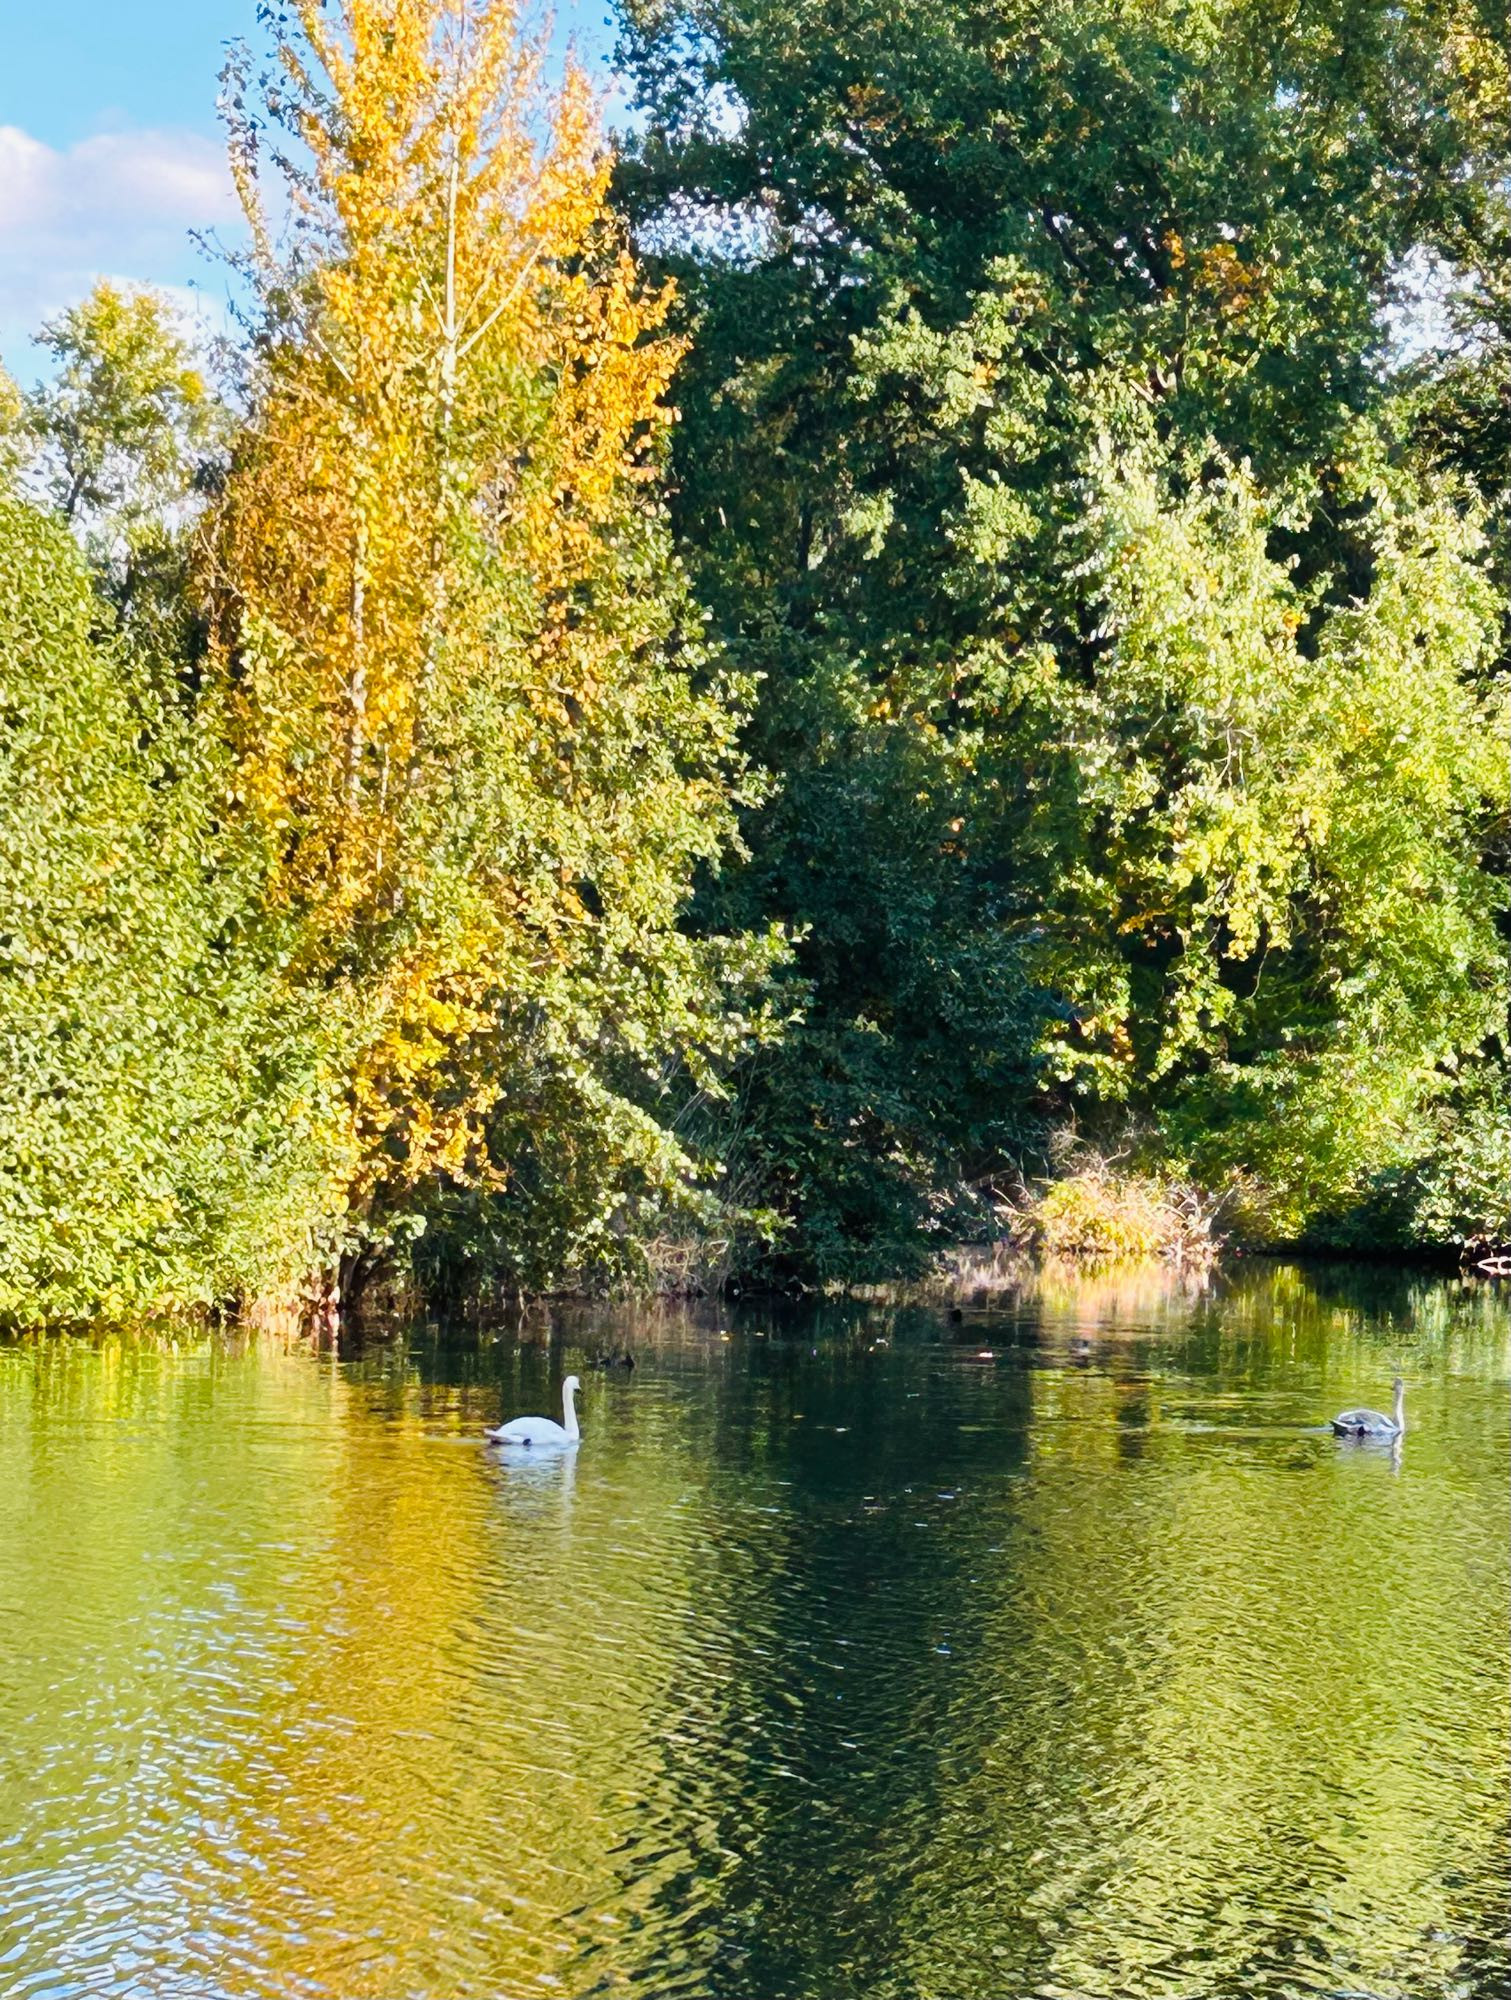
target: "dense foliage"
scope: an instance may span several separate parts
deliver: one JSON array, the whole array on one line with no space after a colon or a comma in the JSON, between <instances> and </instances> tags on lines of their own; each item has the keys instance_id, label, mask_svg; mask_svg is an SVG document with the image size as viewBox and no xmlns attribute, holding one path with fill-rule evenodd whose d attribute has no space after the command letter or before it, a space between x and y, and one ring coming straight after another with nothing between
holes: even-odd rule
<instances>
[{"instance_id":1,"label":"dense foliage","mask_svg":"<svg viewBox=\"0 0 1511 2000\"><path fill-rule=\"evenodd\" d=\"M0 1271L0 1314L21 1319L64 1318L215 1300L301 1276L327 1170L319 1023L310 1000L275 978L276 937L259 914L257 870L215 824L221 777L204 737L163 706L125 648L99 625L99 608L85 565L62 526L16 500L0 499Z\"/></svg>"},{"instance_id":2,"label":"dense foliage","mask_svg":"<svg viewBox=\"0 0 1511 2000\"><path fill-rule=\"evenodd\" d=\"M670 298L645 291L604 203L608 164L579 75L543 103L536 52L519 44L508 7L347 0L340 32L313 3L279 39L280 75L232 117L232 158L255 246L247 269L260 309L245 395L250 414L215 522L215 675L230 719L238 805L268 853L270 899L299 926L298 977L322 985L353 1023L342 1079L351 1169L342 1193L345 1255L359 1258L475 1190L495 1214L494 1255L532 1281L627 1254L638 1202L691 1197L700 1166L671 1129L667 1066L714 1090L716 1063L747 1035L740 991L769 954L737 939L689 939L676 925L694 867L715 868L729 839L736 687L708 661L673 559L654 481L664 388L680 349L659 331ZM300 225L287 251L276 249L261 181L269 164Z\"/></svg>"},{"instance_id":3,"label":"dense foliage","mask_svg":"<svg viewBox=\"0 0 1511 2000\"><path fill-rule=\"evenodd\" d=\"M693 332L674 460L677 523L694 578L736 663L764 676L749 740L780 792L746 828L752 857L711 902L722 922L778 917L800 931L808 1024L756 1068L757 1149L797 1231L787 1244L821 1270L892 1258L895 1239L978 1192L1011 1133L1074 1124L1207 1181L1262 1235L1318 1229L1430 1146L1458 1068L1505 1020L1500 884L1487 870L1505 811L1504 707L1495 672L1503 605L1486 582L1480 499L1458 473L1482 471L1496 402L1483 351L1410 385L1386 367L1387 320L1413 260L1492 243L1503 228L1511 98L1493 19L1472 4L1267 6L834 4L818 31L784 0L633 7L624 54L642 95L643 126L619 179L643 246L677 277ZM997 968L984 1035L944 1030L932 1071L917 1062L919 1020L948 1021L985 961ZM1458 453L1453 395L1485 409L1477 461ZM833 1190L860 1184L840 1220L837 1261ZM1443 448L1422 449L1427 409Z\"/></svg>"},{"instance_id":4,"label":"dense foliage","mask_svg":"<svg viewBox=\"0 0 1511 2000\"><path fill-rule=\"evenodd\" d=\"M845 1L631 0L622 54L640 109L616 167L575 70L552 91L506 0L295 0L226 71L231 164L250 228L237 283L246 318L217 394L160 300L107 286L42 330L48 377L25 395L0 375L0 1313L49 1317L292 1291L329 1302L408 1259L433 1283L539 1285L645 1271L649 1247L716 1238L737 1261L818 1279L908 1272L950 1238L998 1226L1057 1161L1114 1216L1120 1164L1148 1211L1264 1237L1469 1244L1506 1238L1507 593L1511 591L1511 75L1491 0L1198 0ZM1450 337L1391 348L1425 278Z\"/></svg>"},{"instance_id":5,"label":"dense foliage","mask_svg":"<svg viewBox=\"0 0 1511 2000\"><path fill-rule=\"evenodd\" d=\"M311 2L270 18L268 68L238 55L228 74L232 168L250 220L246 325L226 406L212 399L159 301L106 288L44 335L58 366L47 386L10 404L8 454L32 505L10 503L16 567L6 576L7 841L24 863L5 888L16 904L5 1193L36 1239L10 1230L14 1277L0 1310L79 1311L252 1294L291 1277L313 1302L350 1295L381 1261L437 1223L450 1259L520 1284L636 1267L646 1227L706 1220L719 1170L678 1120L719 1093L733 1057L768 1030L759 988L778 941L686 935L677 923L696 870L719 866L743 769L733 741L742 690L710 656L671 550L655 476L677 343L658 332L670 295L644 290L605 201L608 162L579 76L551 96L506 4L453 0ZM92 592L61 525L72 524L95 567Z\"/></svg>"}]
</instances>

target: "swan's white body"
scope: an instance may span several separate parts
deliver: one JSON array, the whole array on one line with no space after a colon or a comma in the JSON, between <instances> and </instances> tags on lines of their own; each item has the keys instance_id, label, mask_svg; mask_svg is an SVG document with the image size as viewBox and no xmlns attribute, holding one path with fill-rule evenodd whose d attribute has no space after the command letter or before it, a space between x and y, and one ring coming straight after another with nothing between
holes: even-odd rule
<instances>
[{"instance_id":1,"label":"swan's white body","mask_svg":"<svg viewBox=\"0 0 1511 2000\"><path fill-rule=\"evenodd\" d=\"M1398 1377L1394 1381L1395 1400L1393 1417L1369 1408L1352 1409L1341 1413L1331 1420L1331 1427L1335 1434L1342 1436L1399 1438L1405 1435L1404 1405L1405 1383Z\"/></svg>"},{"instance_id":2,"label":"swan's white body","mask_svg":"<svg viewBox=\"0 0 1511 2000\"><path fill-rule=\"evenodd\" d=\"M574 1405L575 1394L580 1385L577 1377L571 1374L563 1383L563 1424L540 1416L522 1416L513 1418L485 1434L489 1442L500 1445L533 1448L560 1448L577 1445L580 1433Z\"/></svg>"}]
</instances>

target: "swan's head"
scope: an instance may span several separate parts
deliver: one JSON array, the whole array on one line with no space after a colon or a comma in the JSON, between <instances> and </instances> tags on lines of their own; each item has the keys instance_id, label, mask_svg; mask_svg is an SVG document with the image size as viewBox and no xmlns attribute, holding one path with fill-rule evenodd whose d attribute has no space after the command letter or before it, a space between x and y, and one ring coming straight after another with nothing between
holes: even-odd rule
<instances>
[{"instance_id":1,"label":"swan's head","mask_svg":"<svg viewBox=\"0 0 1511 2000\"><path fill-rule=\"evenodd\" d=\"M574 1393L580 1389L580 1381L577 1375L573 1374L564 1379L563 1388L564 1393Z\"/></svg>"},{"instance_id":2,"label":"swan's head","mask_svg":"<svg viewBox=\"0 0 1511 2000\"><path fill-rule=\"evenodd\" d=\"M1404 1379L1398 1375L1394 1378L1392 1386L1394 1393L1398 1395L1403 1394L1406 1386Z\"/></svg>"}]
</instances>

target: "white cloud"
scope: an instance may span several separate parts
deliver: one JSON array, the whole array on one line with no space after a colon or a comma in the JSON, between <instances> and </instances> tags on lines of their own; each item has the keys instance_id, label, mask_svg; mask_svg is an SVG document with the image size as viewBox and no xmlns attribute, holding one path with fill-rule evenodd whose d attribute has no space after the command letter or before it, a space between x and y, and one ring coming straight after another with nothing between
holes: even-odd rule
<instances>
[{"instance_id":1,"label":"white cloud","mask_svg":"<svg viewBox=\"0 0 1511 2000\"><path fill-rule=\"evenodd\" d=\"M201 134L165 131L105 133L83 140L65 152L54 150L16 126L0 126L0 248L62 228L93 230L121 226L206 225L235 216L235 201L222 149Z\"/></svg>"},{"instance_id":2,"label":"white cloud","mask_svg":"<svg viewBox=\"0 0 1511 2000\"><path fill-rule=\"evenodd\" d=\"M146 284L194 299L189 282L198 276L209 295L209 317L218 317L215 299L225 293L225 281L196 251L189 232L213 229L234 237L240 218L222 151L214 141L198 133L162 129L99 133L65 150L54 149L15 126L0 126L0 354L15 375L30 378L41 360L28 341L42 320L83 296L101 278Z\"/></svg>"}]
</instances>

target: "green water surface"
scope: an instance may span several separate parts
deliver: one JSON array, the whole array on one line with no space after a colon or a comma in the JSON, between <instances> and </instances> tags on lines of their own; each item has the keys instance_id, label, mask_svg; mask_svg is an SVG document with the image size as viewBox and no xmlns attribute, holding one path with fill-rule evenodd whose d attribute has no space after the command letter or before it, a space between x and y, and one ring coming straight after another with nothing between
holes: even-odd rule
<instances>
[{"instance_id":1,"label":"green water surface","mask_svg":"<svg viewBox=\"0 0 1511 2000\"><path fill-rule=\"evenodd\" d=\"M109 1336L0 1343L0 1992L19 1995L710 1996L710 2000L1269 2000L1295 1995L1498 2000L1511 1993L1511 1854L1508 1850L1508 1310L1505 1291L1432 1277L1249 1265L1202 1285L1153 1274L1027 1281L949 1305L535 1310L507 1327L410 1331L341 1358L266 1338ZM585 1378L577 1454L505 1465L479 1434L513 1409L550 1411L570 1369ZM1394 1370L1407 1375L1409 1433L1400 1452L1337 1443L1319 1424L1341 1405L1387 1404ZM629 1343L633 1374L594 1374L592 1357Z\"/></svg>"}]
</instances>

